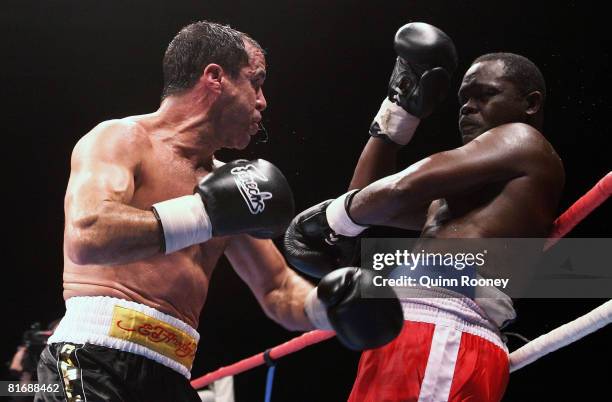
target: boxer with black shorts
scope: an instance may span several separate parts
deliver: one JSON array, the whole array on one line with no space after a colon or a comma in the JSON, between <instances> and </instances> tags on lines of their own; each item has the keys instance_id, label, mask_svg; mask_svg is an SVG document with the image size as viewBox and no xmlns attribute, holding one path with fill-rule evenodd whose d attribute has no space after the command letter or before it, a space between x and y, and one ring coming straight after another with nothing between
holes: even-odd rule
<instances>
[{"instance_id":1,"label":"boxer with black shorts","mask_svg":"<svg viewBox=\"0 0 612 402\"><path fill-rule=\"evenodd\" d=\"M282 233L294 214L292 193L282 173L270 162L238 160L224 164L214 158L214 152L222 148L243 149L257 132L266 104L262 89L267 70L263 50L251 37L225 26L203 21L184 27L171 42L164 56L164 90L160 108L153 113L103 122L82 138L74 148L65 200L64 267L64 293L66 313L43 351L38 368L39 382L62 382L63 396L39 394L35 400L104 401L199 401L188 380L199 337L196 330L215 263L224 254L271 319L292 330L335 329L341 342L355 350L383 345L399 334L403 319L398 299L372 307L351 290L364 281L358 268L346 268L333 272L315 288L291 270L270 239ZM356 315L364 319L354 325L349 318ZM388 315L378 313L387 306Z\"/></svg>"}]
</instances>

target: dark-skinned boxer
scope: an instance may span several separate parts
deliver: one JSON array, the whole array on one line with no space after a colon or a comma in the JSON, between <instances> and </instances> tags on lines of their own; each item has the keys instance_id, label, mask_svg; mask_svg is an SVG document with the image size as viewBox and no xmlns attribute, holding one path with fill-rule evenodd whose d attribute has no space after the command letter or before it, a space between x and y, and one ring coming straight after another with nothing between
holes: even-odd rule
<instances>
[{"instance_id":1,"label":"dark-skinned boxer","mask_svg":"<svg viewBox=\"0 0 612 402\"><path fill-rule=\"evenodd\" d=\"M395 37L395 47L398 57L389 85L388 94L370 129L371 136L360 157L348 193L309 208L294 219L284 237L288 261L296 268L312 275L322 275L351 258L352 245L369 225L388 226L421 231L422 244L432 244L424 239L511 237L543 237L547 235L555 215L564 180L562 163L552 147L541 134L545 88L543 77L535 65L524 57L507 53L488 54L477 59L465 74L459 92L461 106L459 125L464 145L456 149L431 155L395 174L396 150L409 143L421 119L428 116L444 95L456 63L455 48L447 35L429 24L413 23L400 28ZM384 347L363 353L349 402L401 401L499 401L509 380L507 350L499 335L499 328L515 317L511 299L496 288L478 289L471 296L448 289L433 288L420 293L420 297L402 298L405 324L400 336Z\"/></svg>"}]
</instances>

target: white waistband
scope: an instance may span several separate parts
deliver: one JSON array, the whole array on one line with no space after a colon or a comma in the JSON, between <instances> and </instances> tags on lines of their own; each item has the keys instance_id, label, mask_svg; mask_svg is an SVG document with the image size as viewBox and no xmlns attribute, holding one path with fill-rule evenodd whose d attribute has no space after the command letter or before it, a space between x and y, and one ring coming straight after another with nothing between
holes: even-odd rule
<instances>
[{"instance_id":1,"label":"white waistband","mask_svg":"<svg viewBox=\"0 0 612 402\"><path fill-rule=\"evenodd\" d=\"M401 298L401 302L405 320L419 322L424 322L439 325L449 326L463 332L478 336L494 344L499 347L507 353L509 352L502 340L496 326L491 322L477 304L472 300L466 297L461 298L457 297L439 297L432 297Z\"/></svg>"},{"instance_id":2,"label":"white waistband","mask_svg":"<svg viewBox=\"0 0 612 402\"><path fill-rule=\"evenodd\" d=\"M88 343L111 348L140 355L164 365L180 373L189 379L191 368L145 346L109 335L113 322L113 314L117 306L136 311L177 329L194 339L196 346L199 339L199 333L190 326L182 321L148 306L125 300L105 296L85 297L72 297L66 301L66 313L52 335L48 340L48 344L64 342L80 344Z\"/></svg>"}]
</instances>

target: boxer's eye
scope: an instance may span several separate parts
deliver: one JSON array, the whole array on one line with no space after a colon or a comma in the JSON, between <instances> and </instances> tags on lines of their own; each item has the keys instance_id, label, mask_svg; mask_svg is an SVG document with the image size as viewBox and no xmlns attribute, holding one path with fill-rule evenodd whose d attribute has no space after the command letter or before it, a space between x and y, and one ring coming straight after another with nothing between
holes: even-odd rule
<instances>
[{"instance_id":1,"label":"boxer's eye","mask_svg":"<svg viewBox=\"0 0 612 402\"><path fill-rule=\"evenodd\" d=\"M486 97L490 97L494 96L498 94L498 91L494 89L488 89L484 91L484 96Z\"/></svg>"},{"instance_id":2,"label":"boxer's eye","mask_svg":"<svg viewBox=\"0 0 612 402\"><path fill-rule=\"evenodd\" d=\"M497 88L490 86L481 86L483 87L479 88L478 95L481 98L489 98L494 96L500 93L500 92Z\"/></svg>"}]
</instances>

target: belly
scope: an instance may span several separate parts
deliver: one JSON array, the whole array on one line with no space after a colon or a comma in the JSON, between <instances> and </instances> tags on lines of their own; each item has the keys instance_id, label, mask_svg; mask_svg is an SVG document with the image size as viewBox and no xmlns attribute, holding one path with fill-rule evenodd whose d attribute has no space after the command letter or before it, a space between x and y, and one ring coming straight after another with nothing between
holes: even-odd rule
<instances>
[{"instance_id":1,"label":"belly","mask_svg":"<svg viewBox=\"0 0 612 402\"><path fill-rule=\"evenodd\" d=\"M109 296L129 300L149 306L180 319L197 329L199 315L206 299L209 280L214 262L203 263L197 245L189 248L167 256L158 256L130 264L115 266L79 266L70 263L68 258L64 270L64 299L79 296Z\"/></svg>"}]
</instances>

